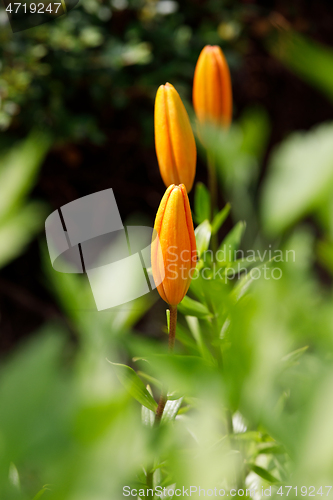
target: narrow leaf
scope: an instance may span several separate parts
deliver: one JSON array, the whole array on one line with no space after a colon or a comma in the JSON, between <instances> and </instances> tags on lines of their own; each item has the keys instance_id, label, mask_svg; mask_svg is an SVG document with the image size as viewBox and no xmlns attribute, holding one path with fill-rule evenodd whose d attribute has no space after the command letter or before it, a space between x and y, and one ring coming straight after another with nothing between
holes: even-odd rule
<instances>
[{"instance_id":1,"label":"narrow leaf","mask_svg":"<svg viewBox=\"0 0 333 500\"><path fill-rule=\"evenodd\" d=\"M216 234L228 216L230 211L231 206L228 202L223 209L218 213L215 216L212 222L212 234Z\"/></svg>"},{"instance_id":2,"label":"narrow leaf","mask_svg":"<svg viewBox=\"0 0 333 500\"><path fill-rule=\"evenodd\" d=\"M232 294L236 300L237 301L241 299L245 294L249 288L253 281L257 279L255 274L252 274L252 269L251 271L247 273L242 277L234 288L232 292ZM261 264L256 266L253 270L258 269L259 269L265 265L267 266L271 264L275 259L276 258L274 258L269 261L261 263Z\"/></svg>"},{"instance_id":3,"label":"narrow leaf","mask_svg":"<svg viewBox=\"0 0 333 500\"><path fill-rule=\"evenodd\" d=\"M39 500L45 492L46 491L51 489L47 487L49 486L47 485L45 485L35 496L33 499L34 500Z\"/></svg>"},{"instance_id":4,"label":"narrow leaf","mask_svg":"<svg viewBox=\"0 0 333 500\"><path fill-rule=\"evenodd\" d=\"M194 316L198 318L205 318L210 317L212 316L210 312L206 306L201 303L196 301L192 299L187 296L184 297L184 298L178 306L178 310L183 314L187 316Z\"/></svg>"},{"instance_id":5,"label":"narrow leaf","mask_svg":"<svg viewBox=\"0 0 333 500\"><path fill-rule=\"evenodd\" d=\"M254 464L248 464L249 468L258 475L264 479L264 480L273 484L279 483L280 481L272 475L266 470Z\"/></svg>"},{"instance_id":6,"label":"narrow leaf","mask_svg":"<svg viewBox=\"0 0 333 500\"><path fill-rule=\"evenodd\" d=\"M195 230L195 231L197 250L199 257L201 257L204 252L208 249L210 241L211 235L211 226L208 220L206 220L200 224Z\"/></svg>"},{"instance_id":7,"label":"narrow leaf","mask_svg":"<svg viewBox=\"0 0 333 500\"><path fill-rule=\"evenodd\" d=\"M289 30L287 31L281 31L278 41L274 41L270 48L271 52L291 70L312 85L317 88L333 101L333 52L332 48L309 39L298 33ZM314 67L317 71L312 71Z\"/></svg>"},{"instance_id":8,"label":"narrow leaf","mask_svg":"<svg viewBox=\"0 0 333 500\"><path fill-rule=\"evenodd\" d=\"M0 219L4 220L13 210L19 206L26 194L30 191L34 184L38 171L51 144L51 139L45 132L37 131L33 131L27 138L17 144L8 151L4 153L0 156Z\"/></svg>"},{"instance_id":9,"label":"narrow leaf","mask_svg":"<svg viewBox=\"0 0 333 500\"><path fill-rule=\"evenodd\" d=\"M245 230L246 226L245 222L239 221L234 227L227 235L224 239L220 246L218 250L219 254L218 260L221 261L231 262L235 260L236 255L235 254L239 248L241 240Z\"/></svg>"},{"instance_id":10,"label":"narrow leaf","mask_svg":"<svg viewBox=\"0 0 333 500\"><path fill-rule=\"evenodd\" d=\"M286 452L285 448L283 446L279 446L278 445L274 446L268 446L259 450L258 449L258 454L275 454L279 455L287 453Z\"/></svg>"},{"instance_id":11,"label":"narrow leaf","mask_svg":"<svg viewBox=\"0 0 333 500\"><path fill-rule=\"evenodd\" d=\"M180 398L175 400L168 400L165 406L162 418L162 420L161 420L163 423L168 422L175 419L183 400L183 397Z\"/></svg>"},{"instance_id":12,"label":"narrow leaf","mask_svg":"<svg viewBox=\"0 0 333 500\"><path fill-rule=\"evenodd\" d=\"M114 363L108 360L113 366L115 370L117 377L122 384L129 393L135 399L144 406L154 412L157 408L157 404L151 395L146 388L144 384L133 369L126 365Z\"/></svg>"},{"instance_id":13,"label":"narrow leaf","mask_svg":"<svg viewBox=\"0 0 333 500\"><path fill-rule=\"evenodd\" d=\"M155 413L145 406L143 405L141 409L142 421L143 425L151 427L154 425L155 419ZM146 388L149 394L152 396L152 392L150 386L148 385L147 384Z\"/></svg>"},{"instance_id":14,"label":"narrow leaf","mask_svg":"<svg viewBox=\"0 0 333 500\"><path fill-rule=\"evenodd\" d=\"M201 330L200 325L198 318L191 316L187 316L186 319L190 330L198 346L199 351L204 359L206 359L210 364L214 364L214 360L208 348L204 342L203 337Z\"/></svg>"},{"instance_id":15,"label":"narrow leaf","mask_svg":"<svg viewBox=\"0 0 333 500\"><path fill-rule=\"evenodd\" d=\"M210 210L211 203L210 198L210 194L208 190L204 184L199 181L196 185L195 196L194 200L195 216L196 222L199 224L206 220L210 219Z\"/></svg>"},{"instance_id":16,"label":"narrow leaf","mask_svg":"<svg viewBox=\"0 0 333 500\"><path fill-rule=\"evenodd\" d=\"M282 358L282 362L285 363L286 367L288 367L288 368L295 365L298 361L301 356L305 353L309 346L305 346L303 347L298 349L288 354Z\"/></svg>"},{"instance_id":17,"label":"narrow leaf","mask_svg":"<svg viewBox=\"0 0 333 500\"><path fill-rule=\"evenodd\" d=\"M0 267L4 266L19 255L36 234L40 231L44 224L47 212L44 204L37 202L33 202L28 204L5 220L0 226Z\"/></svg>"}]
</instances>

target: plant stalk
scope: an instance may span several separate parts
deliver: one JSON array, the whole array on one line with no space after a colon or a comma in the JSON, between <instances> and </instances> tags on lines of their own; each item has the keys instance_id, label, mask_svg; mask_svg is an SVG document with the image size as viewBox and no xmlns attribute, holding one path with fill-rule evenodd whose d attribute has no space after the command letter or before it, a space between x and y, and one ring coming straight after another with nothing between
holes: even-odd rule
<instances>
[{"instance_id":1,"label":"plant stalk","mask_svg":"<svg viewBox=\"0 0 333 500\"><path fill-rule=\"evenodd\" d=\"M169 354L173 353L174 348L176 331L177 317L177 306L170 306L170 316L169 339ZM162 390L157 409L155 415L155 426L158 426L160 424L163 414L164 409L167 401L167 390Z\"/></svg>"},{"instance_id":2,"label":"plant stalk","mask_svg":"<svg viewBox=\"0 0 333 500\"><path fill-rule=\"evenodd\" d=\"M174 349L176 331L177 317L177 306L170 306L170 319L169 340L169 353L172 353Z\"/></svg>"},{"instance_id":3,"label":"plant stalk","mask_svg":"<svg viewBox=\"0 0 333 500\"><path fill-rule=\"evenodd\" d=\"M159 401L158 406L156 410L155 416L155 420L154 425L157 426L160 424L163 414L164 409L167 401L167 397L166 392L163 391L161 394Z\"/></svg>"}]
</instances>

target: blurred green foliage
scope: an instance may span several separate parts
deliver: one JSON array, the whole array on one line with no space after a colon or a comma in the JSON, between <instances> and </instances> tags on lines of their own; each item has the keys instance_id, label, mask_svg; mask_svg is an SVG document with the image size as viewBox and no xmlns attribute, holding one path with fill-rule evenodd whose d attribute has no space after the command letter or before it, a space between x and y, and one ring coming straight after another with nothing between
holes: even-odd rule
<instances>
[{"instance_id":1,"label":"blurred green foliage","mask_svg":"<svg viewBox=\"0 0 333 500\"><path fill-rule=\"evenodd\" d=\"M35 184L38 171L51 144L51 137L44 132L35 130L24 140L3 151L0 157L0 268L5 265L19 254L44 225L47 209L44 203L36 201L26 201L27 196Z\"/></svg>"}]
</instances>

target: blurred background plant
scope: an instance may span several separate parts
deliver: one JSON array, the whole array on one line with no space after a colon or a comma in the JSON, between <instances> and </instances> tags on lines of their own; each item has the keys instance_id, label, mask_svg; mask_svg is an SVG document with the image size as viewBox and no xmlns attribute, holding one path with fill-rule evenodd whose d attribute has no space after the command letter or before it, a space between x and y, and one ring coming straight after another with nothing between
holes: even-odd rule
<instances>
[{"instance_id":1,"label":"blurred background plant","mask_svg":"<svg viewBox=\"0 0 333 500\"><path fill-rule=\"evenodd\" d=\"M316 496L326 496L325 487L333 482L332 419L332 357L333 325L332 290L333 256L333 140L332 110L333 82L333 14L329 1L272 3L224 1L114 0L110 3L84 0L64 19L12 35L5 11L1 10L0 141L0 324L3 361L0 376L0 496L6 500L40 498L98 500L121 498L123 485L147 485L148 463L154 484L211 487L273 487L276 496L281 485L314 487ZM218 232L222 248L294 250L295 261L273 263L283 272L281 280L245 278L239 282L193 280L189 297L180 307L176 355L169 360L165 347L164 306L155 292L122 307L97 313L88 284L83 276L55 273L49 262L42 230L44 218L63 203L112 186L124 221L152 224L164 187L159 175L153 140L153 104L157 86L168 81L175 85L191 114L191 87L196 60L204 44L221 45L231 68L236 119L228 134L208 131L210 151L216 155L220 183L219 204L222 211L216 221L209 220L209 194L200 183L190 196L197 225L198 247L202 256L213 232ZM106 361L131 364L156 399L162 381L177 390L175 403L170 405L166 425L151 429L151 409L142 406L144 392L135 373L130 395L117 380L125 380L121 371ZM223 343L224 371L215 366L212 346ZM226 437L225 407L233 413L233 432ZM205 161L199 161L196 181L206 182ZM224 261L222 269L237 264Z\"/></svg>"}]
</instances>

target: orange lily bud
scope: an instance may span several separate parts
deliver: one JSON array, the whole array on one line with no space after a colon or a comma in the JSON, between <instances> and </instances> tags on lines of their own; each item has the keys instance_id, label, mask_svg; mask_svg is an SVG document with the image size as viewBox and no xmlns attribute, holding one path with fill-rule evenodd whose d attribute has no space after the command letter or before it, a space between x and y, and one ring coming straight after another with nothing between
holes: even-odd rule
<instances>
[{"instance_id":1,"label":"orange lily bud","mask_svg":"<svg viewBox=\"0 0 333 500\"><path fill-rule=\"evenodd\" d=\"M198 119L201 124L206 122L225 127L230 125L232 118L232 90L230 74L228 65L224 55L220 47L207 45L203 48L198 59L195 70L193 86L193 104Z\"/></svg>"},{"instance_id":2,"label":"orange lily bud","mask_svg":"<svg viewBox=\"0 0 333 500\"><path fill-rule=\"evenodd\" d=\"M159 293L163 300L173 307L181 302L188 290L192 277L192 270L195 269L197 257L196 250L196 243L190 206L185 186L182 184L178 186L172 185L168 187L162 199L156 216L154 228L159 236L152 242L152 252L151 256L153 276L156 283L160 283L157 287ZM163 280L160 279L164 276Z\"/></svg>"},{"instance_id":3,"label":"orange lily bud","mask_svg":"<svg viewBox=\"0 0 333 500\"><path fill-rule=\"evenodd\" d=\"M196 146L194 137L188 115L179 95L175 88L171 84L167 83L160 86L157 92L155 102L155 147L161 175L164 182L167 187L173 184L184 184L188 192L191 190L195 176L196 164Z\"/></svg>"}]
</instances>

